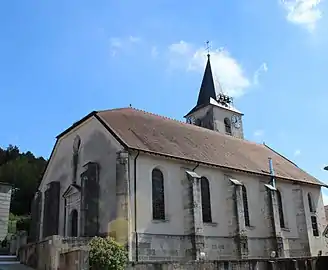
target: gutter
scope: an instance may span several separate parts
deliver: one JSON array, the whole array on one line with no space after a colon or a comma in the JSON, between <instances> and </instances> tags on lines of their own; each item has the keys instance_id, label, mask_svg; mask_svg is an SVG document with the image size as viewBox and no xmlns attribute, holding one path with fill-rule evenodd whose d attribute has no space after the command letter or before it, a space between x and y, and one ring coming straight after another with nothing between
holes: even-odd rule
<instances>
[{"instance_id":1,"label":"gutter","mask_svg":"<svg viewBox=\"0 0 328 270\"><path fill-rule=\"evenodd\" d=\"M138 257L139 253L138 246L138 240L137 223L137 197L136 199L137 191L137 165L137 159L140 153L139 149L134 159L134 222L135 240L135 259L137 263L138 261Z\"/></svg>"},{"instance_id":2,"label":"gutter","mask_svg":"<svg viewBox=\"0 0 328 270\"><path fill-rule=\"evenodd\" d=\"M200 161L192 159L188 159L180 157L167 154L160 153L149 150L145 150L133 147L128 146L129 149L135 151L142 152L151 155L160 156L173 159L176 160L181 160L185 162L195 163L198 164L207 166L211 166L217 168L239 172L256 175L259 176L269 177L271 178L272 176L270 172L262 172L262 173L249 170L234 168L229 166L221 165L205 162ZM328 184L325 184L318 181L318 183L314 183L303 180L293 179L295 178L280 177L276 175L275 174L275 179L279 179L285 181L290 181L295 183L295 182L309 185L325 187L328 188Z\"/></svg>"}]
</instances>

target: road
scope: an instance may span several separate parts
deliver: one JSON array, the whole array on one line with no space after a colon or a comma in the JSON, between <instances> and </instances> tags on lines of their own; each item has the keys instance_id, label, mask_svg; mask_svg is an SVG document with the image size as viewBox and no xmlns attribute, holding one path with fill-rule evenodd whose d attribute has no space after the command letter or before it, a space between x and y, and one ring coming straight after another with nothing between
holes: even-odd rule
<instances>
[{"instance_id":1,"label":"road","mask_svg":"<svg viewBox=\"0 0 328 270\"><path fill-rule=\"evenodd\" d=\"M30 268L18 263L9 263L1 262L0 265L0 270L32 270L34 269Z\"/></svg>"}]
</instances>

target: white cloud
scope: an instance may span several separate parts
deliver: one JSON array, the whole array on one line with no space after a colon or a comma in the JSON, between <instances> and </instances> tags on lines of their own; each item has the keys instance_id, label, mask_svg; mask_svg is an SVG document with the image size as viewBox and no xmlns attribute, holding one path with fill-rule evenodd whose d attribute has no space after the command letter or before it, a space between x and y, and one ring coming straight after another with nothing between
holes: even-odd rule
<instances>
[{"instance_id":1,"label":"white cloud","mask_svg":"<svg viewBox=\"0 0 328 270\"><path fill-rule=\"evenodd\" d=\"M212 51L210 56L213 75L217 93L221 88L224 93L234 97L241 97L252 84L251 80L246 75L240 63L224 48L220 48ZM204 48L196 48L191 44L184 41L169 45L170 61L170 66L174 68L184 68L188 71L195 71L203 73L205 65L207 60ZM262 70L267 70L267 66L265 63L261 65Z\"/></svg>"},{"instance_id":2,"label":"white cloud","mask_svg":"<svg viewBox=\"0 0 328 270\"><path fill-rule=\"evenodd\" d=\"M119 38L110 38L110 46L113 48L120 48L122 45L121 39Z\"/></svg>"},{"instance_id":3,"label":"white cloud","mask_svg":"<svg viewBox=\"0 0 328 270\"><path fill-rule=\"evenodd\" d=\"M133 43L137 43L141 41L141 38L140 37L130 36L129 39L130 42Z\"/></svg>"},{"instance_id":4,"label":"white cloud","mask_svg":"<svg viewBox=\"0 0 328 270\"><path fill-rule=\"evenodd\" d=\"M311 32L315 29L317 23L322 17L322 12L319 8L319 3L320 5L321 0L279 0L287 12L287 20L295 24L298 24L304 27Z\"/></svg>"},{"instance_id":5,"label":"white cloud","mask_svg":"<svg viewBox=\"0 0 328 270\"><path fill-rule=\"evenodd\" d=\"M155 58L157 57L159 53L157 47L155 46L154 45L151 49L151 55L154 59Z\"/></svg>"},{"instance_id":6,"label":"white cloud","mask_svg":"<svg viewBox=\"0 0 328 270\"><path fill-rule=\"evenodd\" d=\"M184 41L180 41L179 43L171 44L169 47L169 51L173 53L182 54L188 54L192 53L192 48L191 44L187 43Z\"/></svg>"},{"instance_id":7,"label":"white cloud","mask_svg":"<svg viewBox=\"0 0 328 270\"><path fill-rule=\"evenodd\" d=\"M299 156L301 154L301 150L298 149L294 151L294 156Z\"/></svg>"},{"instance_id":8,"label":"white cloud","mask_svg":"<svg viewBox=\"0 0 328 270\"><path fill-rule=\"evenodd\" d=\"M264 63L266 62L262 63L258 69L254 72L253 79L253 83L254 85L258 85L259 83L259 77L261 73L266 73L268 71L268 67L266 63Z\"/></svg>"},{"instance_id":9,"label":"white cloud","mask_svg":"<svg viewBox=\"0 0 328 270\"><path fill-rule=\"evenodd\" d=\"M264 130L257 130L255 131L254 131L253 135L256 137L260 137L264 135Z\"/></svg>"},{"instance_id":10,"label":"white cloud","mask_svg":"<svg viewBox=\"0 0 328 270\"><path fill-rule=\"evenodd\" d=\"M141 42L141 38L132 36L130 36L126 38L122 38L114 37L110 38L110 46L111 54L112 56L116 56L118 52L129 47L129 46L134 45Z\"/></svg>"}]
</instances>

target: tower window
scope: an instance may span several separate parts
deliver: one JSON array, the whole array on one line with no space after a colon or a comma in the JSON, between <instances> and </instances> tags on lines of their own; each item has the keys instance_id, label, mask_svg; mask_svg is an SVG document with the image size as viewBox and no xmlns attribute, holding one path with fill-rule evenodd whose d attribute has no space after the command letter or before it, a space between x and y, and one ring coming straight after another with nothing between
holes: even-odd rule
<instances>
[{"instance_id":1,"label":"tower window","mask_svg":"<svg viewBox=\"0 0 328 270\"><path fill-rule=\"evenodd\" d=\"M201 180L201 196L202 210L202 214L203 222L208 223L212 222L211 209L211 204L210 193L209 182L207 178L206 177L202 177Z\"/></svg>"},{"instance_id":2,"label":"tower window","mask_svg":"<svg viewBox=\"0 0 328 270\"><path fill-rule=\"evenodd\" d=\"M244 211L245 226L250 226L249 207L248 209L248 206L247 191L245 186L243 184L242 189L242 196Z\"/></svg>"},{"instance_id":3,"label":"tower window","mask_svg":"<svg viewBox=\"0 0 328 270\"><path fill-rule=\"evenodd\" d=\"M317 220L316 216L311 216L311 220L313 233L313 236L319 236L319 232L318 227Z\"/></svg>"},{"instance_id":4,"label":"tower window","mask_svg":"<svg viewBox=\"0 0 328 270\"><path fill-rule=\"evenodd\" d=\"M314 211L315 213L314 208L312 197L310 193L307 194L308 200L309 210L312 214Z\"/></svg>"},{"instance_id":5,"label":"tower window","mask_svg":"<svg viewBox=\"0 0 328 270\"><path fill-rule=\"evenodd\" d=\"M225 130L226 134L232 135L231 134L231 122L229 118L225 118L224 120Z\"/></svg>"},{"instance_id":6,"label":"tower window","mask_svg":"<svg viewBox=\"0 0 328 270\"><path fill-rule=\"evenodd\" d=\"M276 191L277 197L278 210L279 214L280 226L281 228L285 228L284 214L283 210L283 206L281 194L279 190Z\"/></svg>"},{"instance_id":7,"label":"tower window","mask_svg":"<svg viewBox=\"0 0 328 270\"><path fill-rule=\"evenodd\" d=\"M165 218L165 211L164 190L164 180L163 173L158 169L154 169L152 172L152 201L153 219L156 220L164 220Z\"/></svg>"}]
</instances>

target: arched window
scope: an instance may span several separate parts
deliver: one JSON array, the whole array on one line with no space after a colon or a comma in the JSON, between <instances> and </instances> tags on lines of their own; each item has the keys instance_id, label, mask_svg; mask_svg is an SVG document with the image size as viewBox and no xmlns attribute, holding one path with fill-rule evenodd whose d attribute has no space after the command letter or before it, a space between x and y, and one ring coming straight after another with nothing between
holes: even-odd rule
<instances>
[{"instance_id":1,"label":"arched window","mask_svg":"<svg viewBox=\"0 0 328 270\"><path fill-rule=\"evenodd\" d=\"M208 223L212 222L211 210L211 206L210 191L209 182L207 178L206 177L202 177L201 180L201 194L202 212L203 223Z\"/></svg>"},{"instance_id":2,"label":"arched window","mask_svg":"<svg viewBox=\"0 0 328 270\"><path fill-rule=\"evenodd\" d=\"M229 118L225 118L224 120L225 130L226 133L231 135L231 123Z\"/></svg>"},{"instance_id":3,"label":"arched window","mask_svg":"<svg viewBox=\"0 0 328 270\"><path fill-rule=\"evenodd\" d=\"M314 211L315 213L314 208L312 197L310 193L307 194L308 200L309 210L312 214Z\"/></svg>"},{"instance_id":4,"label":"arched window","mask_svg":"<svg viewBox=\"0 0 328 270\"><path fill-rule=\"evenodd\" d=\"M279 190L276 191L277 197L277 201L279 214L280 226L281 228L285 228L284 214L283 210L283 206L281 194Z\"/></svg>"},{"instance_id":5,"label":"arched window","mask_svg":"<svg viewBox=\"0 0 328 270\"><path fill-rule=\"evenodd\" d=\"M71 227L71 231L70 235L73 237L77 237L78 235L78 214L77 210L74 209L71 213Z\"/></svg>"},{"instance_id":6,"label":"arched window","mask_svg":"<svg viewBox=\"0 0 328 270\"><path fill-rule=\"evenodd\" d=\"M154 169L152 172L152 201L153 219L156 220L165 220L165 210L164 189L164 180L163 173L158 169Z\"/></svg>"},{"instance_id":7,"label":"arched window","mask_svg":"<svg viewBox=\"0 0 328 270\"><path fill-rule=\"evenodd\" d=\"M314 216L311 216L312 229L313 231L313 236L319 236L319 232L318 227L317 220L316 216L312 215Z\"/></svg>"},{"instance_id":8,"label":"arched window","mask_svg":"<svg viewBox=\"0 0 328 270\"><path fill-rule=\"evenodd\" d=\"M249 207L248 209L248 206L247 191L245 186L243 184L242 189L242 195L244 211L245 225L246 226L250 226Z\"/></svg>"}]
</instances>

